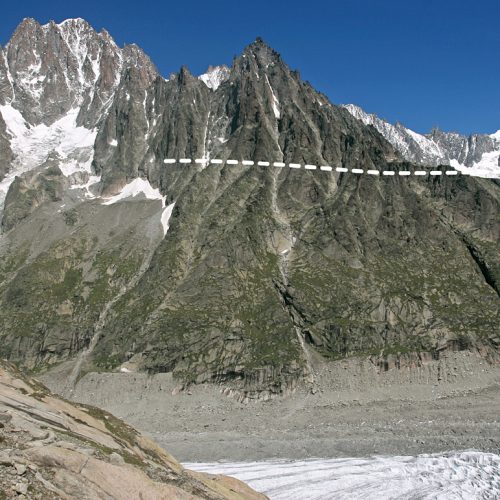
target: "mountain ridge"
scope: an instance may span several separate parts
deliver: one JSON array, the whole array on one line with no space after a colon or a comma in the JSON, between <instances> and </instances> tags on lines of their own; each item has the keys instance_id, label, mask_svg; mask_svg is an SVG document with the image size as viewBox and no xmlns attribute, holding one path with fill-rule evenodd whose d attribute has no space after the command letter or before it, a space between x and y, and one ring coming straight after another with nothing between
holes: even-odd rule
<instances>
[{"instance_id":1,"label":"mountain ridge","mask_svg":"<svg viewBox=\"0 0 500 500\"><path fill-rule=\"evenodd\" d=\"M392 145L402 153L406 160L425 165L436 166L443 164L449 165L467 174L488 177L500 177L500 142L498 132L494 134L473 134L465 136L455 132L444 132L438 129L434 129L428 134L419 134L407 128L399 122L393 125L386 121L379 118L374 114L368 114L359 107L351 104L343 105L354 116L365 124L374 126Z\"/></svg>"}]
</instances>

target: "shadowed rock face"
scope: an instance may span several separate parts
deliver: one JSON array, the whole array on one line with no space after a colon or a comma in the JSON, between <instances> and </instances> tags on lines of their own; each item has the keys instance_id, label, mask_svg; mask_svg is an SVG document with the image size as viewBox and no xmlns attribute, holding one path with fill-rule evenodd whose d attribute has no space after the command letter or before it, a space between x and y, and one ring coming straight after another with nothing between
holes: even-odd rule
<instances>
[{"instance_id":1,"label":"shadowed rock face","mask_svg":"<svg viewBox=\"0 0 500 500\"><path fill-rule=\"evenodd\" d=\"M59 398L34 379L25 377L12 365L0 360L0 439L2 446L0 453L0 486L5 495L25 494L30 498L97 498L130 499L207 499L212 500L235 499L267 499L234 478L192 472L183 468L176 460L157 445L114 416L92 406L73 404Z\"/></svg>"},{"instance_id":2,"label":"shadowed rock face","mask_svg":"<svg viewBox=\"0 0 500 500\"><path fill-rule=\"evenodd\" d=\"M57 165L57 159L50 158L38 168L29 172L21 177L16 177L10 188L5 201L5 212L2 222L2 228L7 231L13 227L23 219L36 210L36 208L47 201L56 202L62 199L64 191L68 189L69 183Z\"/></svg>"},{"instance_id":3,"label":"shadowed rock face","mask_svg":"<svg viewBox=\"0 0 500 500\"><path fill-rule=\"evenodd\" d=\"M17 191L28 179L13 184L4 216L10 222L0 242L0 354L30 366L53 363L77 355L91 345L84 369L115 369L132 360L135 367L153 372L172 371L180 384L218 381L245 397L265 397L286 392L311 376L314 359L367 355L404 355L425 352L438 357L440 348L477 349L492 360L498 352L500 193L498 181L465 177L384 177L239 165L163 164L163 158L208 158L277 161L371 169L413 169L378 132L330 102L290 70L275 51L259 39L247 47L214 90L184 68L168 80L155 76L140 60L123 70L106 112L98 122L92 173L102 176L97 188L103 196L113 195L134 178L142 177L161 190L167 204L175 203L166 237L159 233L160 202L134 200L108 206L79 197L75 190L67 189L58 204L49 198L20 219Z\"/></svg>"},{"instance_id":4,"label":"shadowed rock face","mask_svg":"<svg viewBox=\"0 0 500 500\"><path fill-rule=\"evenodd\" d=\"M12 152L10 146L10 139L8 135L7 136L6 125L0 113L0 181L3 179L8 170L9 164L12 160Z\"/></svg>"}]
</instances>

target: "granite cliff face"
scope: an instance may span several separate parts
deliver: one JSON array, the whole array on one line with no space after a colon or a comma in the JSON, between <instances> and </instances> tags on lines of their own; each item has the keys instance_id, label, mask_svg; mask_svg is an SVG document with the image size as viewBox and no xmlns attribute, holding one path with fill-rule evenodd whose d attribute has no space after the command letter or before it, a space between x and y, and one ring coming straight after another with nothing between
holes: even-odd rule
<instances>
[{"instance_id":1,"label":"granite cliff face","mask_svg":"<svg viewBox=\"0 0 500 500\"><path fill-rule=\"evenodd\" d=\"M70 386L84 369L171 371L181 385L213 381L244 398L286 393L303 381L313 382L314 360L354 356L395 356L402 365L407 358L438 356L443 349L475 349L494 362L499 346L500 221L500 186L496 180L457 176L374 176L354 174L351 169L409 171L417 169L374 128L353 117L347 109L333 105L289 68L277 53L258 38L227 68L209 70L208 76L196 78L185 67L167 80L157 75L150 61L135 47L118 49L106 33L96 34L82 21L42 27L26 20L2 54L15 53L17 46L65 31L68 39L85 27L88 39L109 59L102 63L101 75L116 62L113 91L92 76L94 84L77 85L78 107L54 111L42 134L35 109L25 114L21 100L12 100L12 86L3 85L4 119L15 159L5 161L7 172L28 170L18 180L9 179L0 240L0 355L32 368L75 358ZM42 138L47 156L15 149L22 139L35 145ZM301 164L299 169L257 165L259 161ZM108 91L107 106L95 108L93 96ZM94 60L90 48L71 81ZM33 127L14 133L19 116ZM305 170L304 164L329 165L333 170ZM192 159L191 163L163 163L168 159ZM62 96L69 94L64 88L50 91ZM242 165L241 160L254 160L254 166ZM69 113L72 126L64 128Z\"/></svg>"}]
</instances>

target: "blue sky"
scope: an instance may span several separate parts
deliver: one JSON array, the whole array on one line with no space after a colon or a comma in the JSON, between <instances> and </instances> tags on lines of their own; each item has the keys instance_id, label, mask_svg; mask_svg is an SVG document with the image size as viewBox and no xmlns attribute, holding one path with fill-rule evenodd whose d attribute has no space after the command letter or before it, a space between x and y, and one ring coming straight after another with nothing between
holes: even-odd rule
<instances>
[{"instance_id":1,"label":"blue sky","mask_svg":"<svg viewBox=\"0 0 500 500\"><path fill-rule=\"evenodd\" d=\"M97 29L106 28L120 45L135 42L145 50L166 77L185 63L194 74L202 73L209 64L231 63L232 58L259 35L280 53L288 64L336 103L352 102L392 122L399 121L419 132L426 132L435 126L464 133L492 133L500 128L500 0L454 0L401 0L261 1L162 1L102 1L88 0L77 2L50 0L39 1L23 0L2 5L2 19L0 25L0 43L5 44L23 17L32 17L44 23L51 19L59 21L69 17L83 17Z\"/></svg>"}]
</instances>

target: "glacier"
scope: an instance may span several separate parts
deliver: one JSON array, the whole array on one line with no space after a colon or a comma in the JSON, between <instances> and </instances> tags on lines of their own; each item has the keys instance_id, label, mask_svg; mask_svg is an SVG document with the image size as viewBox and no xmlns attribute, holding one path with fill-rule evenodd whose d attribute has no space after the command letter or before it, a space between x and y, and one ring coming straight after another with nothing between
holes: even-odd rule
<instances>
[{"instance_id":1,"label":"glacier","mask_svg":"<svg viewBox=\"0 0 500 500\"><path fill-rule=\"evenodd\" d=\"M89 129L77 125L76 121L80 109L73 109L51 125L40 124L33 126L27 123L20 111L9 104L0 106L0 112L7 126L7 132L11 138L11 146L14 156L14 160L8 173L4 179L0 181L0 207L3 203L9 187L16 177L41 165L54 153L60 159L59 166L63 174L68 177L77 172L84 172L91 173L91 167L94 151L94 144L98 129Z\"/></svg>"},{"instance_id":2,"label":"glacier","mask_svg":"<svg viewBox=\"0 0 500 500\"><path fill-rule=\"evenodd\" d=\"M221 463L190 463L184 464L188 469L215 474L225 474L244 481L256 490L268 495L271 500L319 500L336 499L355 500L406 499L411 498L439 500L468 499L492 499L500 497L500 455L469 450L442 454L424 454L416 456L400 456L388 457L319 459L288 461L274 460L255 462Z\"/></svg>"}]
</instances>

